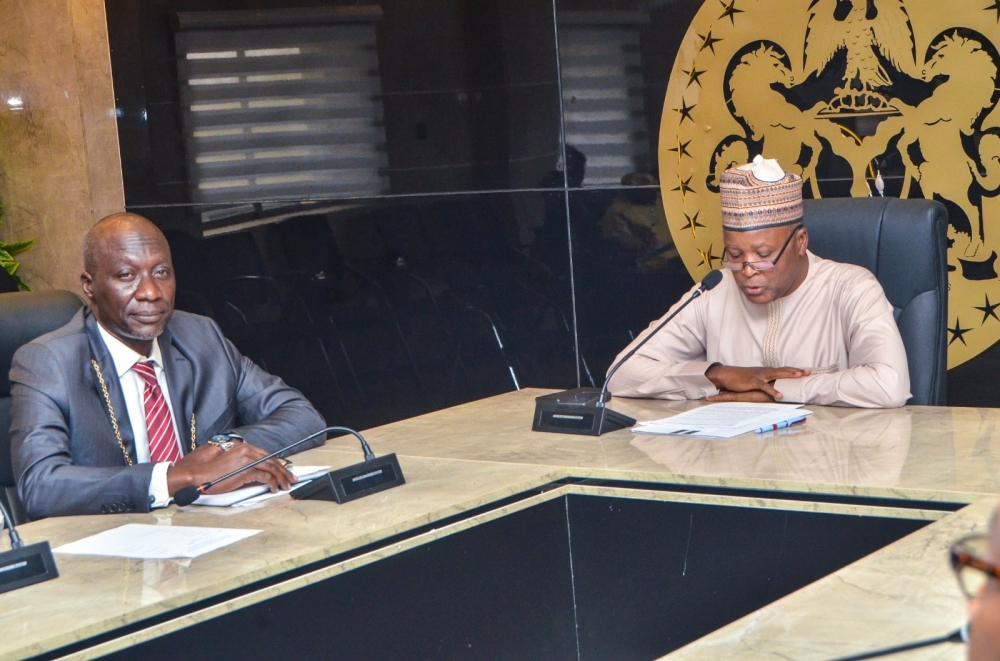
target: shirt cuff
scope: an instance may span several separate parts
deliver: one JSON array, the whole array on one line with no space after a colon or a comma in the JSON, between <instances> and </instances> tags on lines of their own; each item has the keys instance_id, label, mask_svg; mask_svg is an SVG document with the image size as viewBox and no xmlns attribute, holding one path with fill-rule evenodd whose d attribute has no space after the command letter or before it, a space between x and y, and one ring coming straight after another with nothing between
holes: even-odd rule
<instances>
[{"instance_id":1,"label":"shirt cuff","mask_svg":"<svg viewBox=\"0 0 1000 661\"><path fill-rule=\"evenodd\" d=\"M681 365L679 370L670 376L677 379L688 399L696 400L715 395L719 393L719 389L704 375L714 363L708 362L689 362Z\"/></svg>"},{"instance_id":2,"label":"shirt cuff","mask_svg":"<svg viewBox=\"0 0 1000 661\"><path fill-rule=\"evenodd\" d=\"M805 387L808 377L803 377L799 378L790 378L778 379L773 382L773 388L783 395L782 399L774 401L778 403L805 403Z\"/></svg>"},{"instance_id":3,"label":"shirt cuff","mask_svg":"<svg viewBox=\"0 0 1000 661\"><path fill-rule=\"evenodd\" d=\"M169 493L167 474L168 469L173 465L172 462L159 462L154 465L150 482L149 489L150 508L153 509L166 507L170 504L171 500Z\"/></svg>"}]
</instances>

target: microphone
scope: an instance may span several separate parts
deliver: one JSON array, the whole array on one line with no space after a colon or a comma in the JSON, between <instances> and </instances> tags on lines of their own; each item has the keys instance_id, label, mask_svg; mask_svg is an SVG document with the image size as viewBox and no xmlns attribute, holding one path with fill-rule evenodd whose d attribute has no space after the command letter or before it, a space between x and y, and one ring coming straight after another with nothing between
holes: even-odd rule
<instances>
[{"instance_id":1,"label":"microphone","mask_svg":"<svg viewBox=\"0 0 1000 661\"><path fill-rule=\"evenodd\" d=\"M645 344L694 300L715 287L723 280L723 273L718 270L713 270L703 278L698 288L679 306L631 350L611 367L600 391L590 388L577 388L536 398L536 407L532 430L539 431L599 436L606 431L613 431L634 425L635 419L607 408L605 404L613 396L608 391L608 385L615 372Z\"/></svg>"},{"instance_id":2,"label":"microphone","mask_svg":"<svg viewBox=\"0 0 1000 661\"><path fill-rule=\"evenodd\" d=\"M663 328L691 302L702 295L702 293L713 289L724 279L721 270L713 270L703 278L699 287L671 314L620 360L610 369L601 390L600 403L603 404L606 400L608 385L615 372L647 342Z\"/></svg>"},{"instance_id":3,"label":"microphone","mask_svg":"<svg viewBox=\"0 0 1000 661\"><path fill-rule=\"evenodd\" d=\"M19 588L53 579L59 576L49 543L46 541L26 546L17 531L13 520L4 504L0 500L0 515L8 530L12 549L0 554L0 593L5 593Z\"/></svg>"},{"instance_id":4,"label":"microphone","mask_svg":"<svg viewBox=\"0 0 1000 661\"><path fill-rule=\"evenodd\" d=\"M24 543L16 529L13 520L4 504L0 500L0 515L2 515L3 521L2 523L7 527L12 549L19 549L24 547Z\"/></svg>"},{"instance_id":5,"label":"microphone","mask_svg":"<svg viewBox=\"0 0 1000 661\"><path fill-rule=\"evenodd\" d=\"M860 661L895 654L902 652L949 642L958 643L965 643L969 642L970 623L968 622L961 627L949 633L936 637L885 648L846 657L841 657L833 661Z\"/></svg>"},{"instance_id":6,"label":"microphone","mask_svg":"<svg viewBox=\"0 0 1000 661\"><path fill-rule=\"evenodd\" d=\"M387 455L381 459L377 459L364 437L356 431L348 428L335 426L325 428L276 451L201 485L189 485L177 491L174 496L174 503L180 506L190 505L210 488L234 476L244 472L272 458L276 457L320 436L330 432L342 432L352 434L359 440L365 459L363 463L333 472L292 490L293 498L302 489L310 487L311 491L299 493L298 498L323 498L322 490L313 483L323 483L336 473L363 468L362 477L367 477L367 481L363 480L365 493L358 493L348 500L396 486L405 482L395 454ZM384 473L394 468L394 476L389 476ZM368 475L377 470L381 471L378 476ZM373 479L380 476L385 478L377 482ZM354 473L350 473L349 477L357 477ZM346 502L346 500L337 500L337 502Z\"/></svg>"}]
</instances>

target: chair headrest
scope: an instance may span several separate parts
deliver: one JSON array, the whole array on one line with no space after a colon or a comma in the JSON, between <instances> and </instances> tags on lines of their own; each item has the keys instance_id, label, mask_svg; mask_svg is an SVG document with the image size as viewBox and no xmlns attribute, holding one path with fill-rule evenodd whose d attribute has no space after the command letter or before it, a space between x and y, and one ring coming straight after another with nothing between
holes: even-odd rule
<instances>
[{"instance_id":1,"label":"chair headrest","mask_svg":"<svg viewBox=\"0 0 1000 661\"><path fill-rule=\"evenodd\" d=\"M8 396L10 392L9 374L13 356L18 348L44 334L57 329L66 324L83 305L83 301L76 295L68 291L60 290L38 292L27 292L0 294L0 397Z\"/></svg>"},{"instance_id":2,"label":"chair headrest","mask_svg":"<svg viewBox=\"0 0 1000 661\"><path fill-rule=\"evenodd\" d=\"M809 232L811 250L819 256L836 261L850 263L865 267L878 278L889 301L896 307L903 307L915 296L922 292L947 287L943 279L947 220L947 211L940 202L925 200L901 200L893 198L836 198L804 201L804 223Z\"/></svg>"}]
</instances>

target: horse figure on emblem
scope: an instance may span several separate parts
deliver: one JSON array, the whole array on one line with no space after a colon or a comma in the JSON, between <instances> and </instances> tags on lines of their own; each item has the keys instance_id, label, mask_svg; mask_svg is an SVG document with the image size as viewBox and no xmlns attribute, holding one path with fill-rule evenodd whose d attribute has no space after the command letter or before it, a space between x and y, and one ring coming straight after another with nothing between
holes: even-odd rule
<instances>
[{"instance_id":1,"label":"horse figure on emblem","mask_svg":"<svg viewBox=\"0 0 1000 661\"><path fill-rule=\"evenodd\" d=\"M794 81L787 57L778 45L763 43L741 58L727 81L732 114L747 130L746 140L762 144L762 151L781 162L787 171L800 175L809 185L814 198L821 198L816 173L816 164L823 147L816 135L813 117L826 104L820 103L815 108L805 111L788 102L776 86L790 88ZM719 174L727 167L747 162L749 158L739 162L727 164L717 160L716 170Z\"/></svg>"},{"instance_id":2,"label":"horse figure on emblem","mask_svg":"<svg viewBox=\"0 0 1000 661\"><path fill-rule=\"evenodd\" d=\"M900 122L903 126L897 146L905 166L904 181L900 197L909 197L912 182L916 182L925 198L945 200L960 208L968 219L970 240L963 253L967 260L978 256L986 234L980 208L969 198L974 182L986 191L996 191L1000 186L1000 137L994 134L983 135L977 147L988 156L982 159L986 174L981 174L975 160L968 155L963 143L976 133L976 125L988 110L994 107L997 66L979 41L961 36L956 32L940 38L931 48L934 53L923 70L923 79L929 82L942 75L946 80L935 88L931 96L913 108L899 103L902 115L898 123L895 119L888 121L888 129Z\"/></svg>"}]
</instances>

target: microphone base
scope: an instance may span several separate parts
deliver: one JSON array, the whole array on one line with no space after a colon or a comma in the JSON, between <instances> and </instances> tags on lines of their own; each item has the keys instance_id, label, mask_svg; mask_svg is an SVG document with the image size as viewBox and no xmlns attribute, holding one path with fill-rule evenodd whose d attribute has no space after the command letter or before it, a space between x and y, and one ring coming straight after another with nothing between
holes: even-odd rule
<instances>
[{"instance_id":1,"label":"microphone base","mask_svg":"<svg viewBox=\"0 0 1000 661\"><path fill-rule=\"evenodd\" d=\"M292 490L290 494L293 499L310 499L332 501L339 503L344 503L404 484L405 480L395 453L394 453L333 471L302 486Z\"/></svg>"},{"instance_id":2,"label":"microphone base","mask_svg":"<svg viewBox=\"0 0 1000 661\"><path fill-rule=\"evenodd\" d=\"M534 431L596 436L635 425L636 419L612 410L605 405L599 406L601 390L592 388L577 388L574 389L537 397L533 426Z\"/></svg>"},{"instance_id":3,"label":"microphone base","mask_svg":"<svg viewBox=\"0 0 1000 661\"><path fill-rule=\"evenodd\" d=\"M38 583L57 578L59 575L49 543L45 541L0 553L0 594Z\"/></svg>"}]
</instances>

